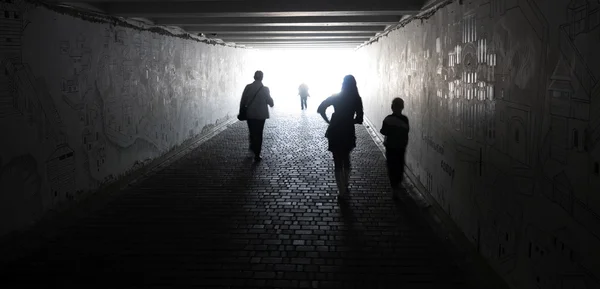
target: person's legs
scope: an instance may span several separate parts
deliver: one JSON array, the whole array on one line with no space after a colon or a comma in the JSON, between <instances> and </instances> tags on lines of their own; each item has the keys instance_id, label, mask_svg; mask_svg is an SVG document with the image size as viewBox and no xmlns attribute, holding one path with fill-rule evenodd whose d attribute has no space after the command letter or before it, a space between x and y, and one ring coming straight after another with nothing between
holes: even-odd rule
<instances>
[{"instance_id":1,"label":"person's legs","mask_svg":"<svg viewBox=\"0 0 600 289\"><path fill-rule=\"evenodd\" d=\"M398 170L399 186L400 188L404 188L402 182L404 179L405 166L405 162L406 148L404 148L400 150L398 157Z\"/></svg>"},{"instance_id":2,"label":"person's legs","mask_svg":"<svg viewBox=\"0 0 600 289\"><path fill-rule=\"evenodd\" d=\"M254 120L249 119L245 122L247 122L249 134L249 150L253 151L254 153L254 137L253 139L254 131Z\"/></svg>"},{"instance_id":3,"label":"person's legs","mask_svg":"<svg viewBox=\"0 0 600 289\"><path fill-rule=\"evenodd\" d=\"M348 152L344 152L343 157L343 165L344 179L344 183L347 193L349 190L349 179L351 171L350 152L351 151L346 151Z\"/></svg>"},{"instance_id":4,"label":"person's legs","mask_svg":"<svg viewBox=\"0 0 600 289\"><path fill-rule=\"evenodd\" d=\"M341 151L336 151L338 152L333 152L334 164L335 175L339 193L342 196L346 196L348 192L348 179L350 168L349 156L349 152Z\"/></svg>"},{"instance_id":5,"label":"person's legs","mask_svg":"<svg viewBox=\"0 0 600 289\"><path fill-rule=\"evenodd\" d=\"M391 187L394 190L398 189L399 181L398 175L399 175L397 159L397 152L393 150L387 149L386 152L386 163L388 171L388 175Z\"/></svg>"},{"instance_id":6,"label":"person's legs","mask_svg":"<svg viewBox=\"0 0 600 289\"><path fill-rule=\"evenodd\" d=\"M344 187L342 182L343 176L342 177L343 171L343 167L341 159L341 155L337 152L332 152L334 161L334 173L338 190L338 194L343 196L344 192Z\"/></svg>"},{"instance_id":7,"label":"person's legs","mask_svg":"<svg viewBox=\"0 0 600 289\"><path fill-rule=\"evenodd\" d=\"M264 129L265 121L264 119L260 120L255 120L255 137L254 135L255 141L255 149L254 147L255 158L260 158L261 150L262 152L263 133Z\"/></svg>"},{"instance_id":8,"label":"person's legs","mask_svg":"<svg viewBox=\"0 0 600 289\"><path fill-rule=\"evenodd\" d=\"M388 174L390 182L392 189L393 196L394 198L398 197L397 192L403 187L402 182L404 170L404 150L400 149L394 150L386 150L386 161L388 170Z\"/></svg>"},{"instance_id":9,"label":"person's legs","mask_svg":"<svg viewBox=\"0 0 600 289\"><path fill-rule=\"evenodd\" d=\"M301 109L303 109L307 108L307 107L306 103L307 99L306 97L301 97Z\"/></svg>"}]
</instances>

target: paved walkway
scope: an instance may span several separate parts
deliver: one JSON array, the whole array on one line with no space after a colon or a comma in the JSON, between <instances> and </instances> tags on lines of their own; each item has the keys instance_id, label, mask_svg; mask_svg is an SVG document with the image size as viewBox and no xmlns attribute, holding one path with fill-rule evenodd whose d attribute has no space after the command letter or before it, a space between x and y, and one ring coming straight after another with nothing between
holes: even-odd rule
<instances>
[{"instance_id":1,"label":"paved walkway","mask_svg":"<svg viewBox=\"0 0 600 289\"><path fill-rule=\"evenodd\" d=\"M6 276L0 282L19 282L1 288L64 288L75 284L79 288L450 288L465 288L463 274L454 266L428 228L401 204L394 204L390 198L383 156L362 126L358 128L358 146L352 155L353 171L351 178L352 199L344 206L336 202L332 160L323 137L325 124L311 107L303 113L278 112L266 124L263 154L264 160L254 167L247 151L247 131L245 123L238 122L158 174L122 192L105 206L61 230L58 238L37 252L0 271Z\"/></svg>"}]
</instances>

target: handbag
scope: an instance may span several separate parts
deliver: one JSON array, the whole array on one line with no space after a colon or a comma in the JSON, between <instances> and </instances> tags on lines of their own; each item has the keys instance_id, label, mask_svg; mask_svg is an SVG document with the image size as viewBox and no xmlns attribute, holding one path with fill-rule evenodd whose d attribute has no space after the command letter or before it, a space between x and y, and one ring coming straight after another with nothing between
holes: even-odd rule
<instances>
[{"instance_id":1,"label":"handbag","mask_svg":"<svg viewBox=\"0 0 600 289\"><path fill-rule=\"evenodd\" d=\"M253 102L256 97L258 93L263 87L262 84L261 86L254 95L252 99L246 104L244 106L240 107L240 110L238 116L237 115L238 120L242 121L247 120L247 109L249 105Z\"/></svg>"}]
</instances>

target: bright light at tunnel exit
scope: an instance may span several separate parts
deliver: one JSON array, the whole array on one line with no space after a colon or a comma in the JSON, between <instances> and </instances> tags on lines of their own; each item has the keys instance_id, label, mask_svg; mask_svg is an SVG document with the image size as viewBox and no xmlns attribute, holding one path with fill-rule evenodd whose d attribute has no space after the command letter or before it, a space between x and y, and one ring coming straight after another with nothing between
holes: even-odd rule
<instances>
[{"instance_id":1,"label":"bright light at tunnel exit","mask_svg":"<svg viewBox=\"0 0 600 289\"><path fill-rule=\"evenodd\" d=\"M335 93L340 92L343 76L353 73L352 69L356 66L356 56L353 49L280 49L278 50L256 50L254 66L265 73L263 83L268 86L275 103L275 109L290 111L300 111L300 98L298 94L298 88L302 82L309 86L308 111L315 112L321 101Z\"/></svg>"}]
</instances>

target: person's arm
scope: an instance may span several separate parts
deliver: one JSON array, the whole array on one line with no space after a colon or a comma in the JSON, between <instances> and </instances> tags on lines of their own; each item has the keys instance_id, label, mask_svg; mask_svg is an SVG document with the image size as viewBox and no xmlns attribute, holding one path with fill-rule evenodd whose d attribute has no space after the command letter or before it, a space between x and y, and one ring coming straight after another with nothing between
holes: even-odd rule
<instances>
[{"instance_id":1,"label":"person's arm","mask_svg":"<svg viewBox=\"0 0 600 289\"><path fill-rule=\"evenodd\" d=\"M244 89L240 102L240 111L245 104L247 100L247 95L248 87L247 85Z\"/></svg>"},{"instance_id":2,"label":"person's arm","mask_svg":"<svg viewBox=\"0 0 600 289\"><path fill-rule=\"evenodd\" d=\"M328 107L332 105L332 97L325 99L319 106L317 110L317 111L328 124L330 123L329 119L327 118L326 111Z\"/></svg>"},{"instance_id":3,"label":"person's arm","mask_svg":"<svg viewBox=\"0 0 600 289\"><path fill-rule=\"evenodd\" d=\"M267 95L267 104L271 107L275 106L274 105L274 102L270 94L270 91L268 87L264 87L265 91Z\"/></svg>"},{"instance_id":4,"label":"person's arm","mask_svg":"<svg viewBox=\"0 0 600 289\"><path fill-rule=\"evenodd\" d=\"M382 123L382 128L381 126L380 132L382 135L387 136L389 135L389 128L390 130L389 126L386 121L387 117L386 118Z\"/></svg>"},{"instance_id":5,"label":"person's arm","mask_svg":"<svg viewBox=\"0 0 600 289\"><path fill-rule=\"evenodd\" d=\"M409 122L407 117L403 117L404 123L405 121L406 126L401 129L403 129L402 138L404 144L408 144L409 139L408 141L409 136L408 136L410 129Z\"/></svg>"},{"instance_id":6,"label":"person's arm","mask_svg":"<svg viewBox=\"0 0 600 289\"><path fill-rule=\"evenodd\" d=\"M364 114L363 109L362 100L359 96L356 110L355 124L363 124L363 120Z\"/></svg>"}]
</instances>

